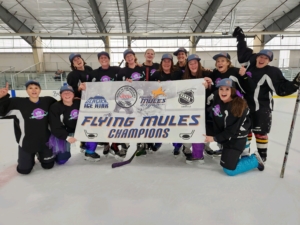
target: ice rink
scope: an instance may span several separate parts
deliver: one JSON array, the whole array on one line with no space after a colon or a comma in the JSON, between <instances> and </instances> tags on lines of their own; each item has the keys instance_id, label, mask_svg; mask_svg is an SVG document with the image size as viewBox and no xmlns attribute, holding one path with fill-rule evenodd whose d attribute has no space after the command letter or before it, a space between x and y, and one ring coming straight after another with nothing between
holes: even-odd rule
<instances>
[{"instance_id":1,"label":"ice rink","mask_svg":"<svg viewBox=\"0 0 300 225\"><path fill-rule=\"evenodd\" d=\"M298 114L284 178L279 178L296 98L281 98L275 100L272 130L269 136L269 144L268 159L263 172L255 170L233 177L227 176L223 171L217 159L205 158L205 165L187 165L182 155L176 159L172 156L172 144L165 144L158 152L134 159L131 164L118 168L112 169L111 164L117 161L112 157L106 158L102 156L102 147L98 151L101 156L101 160L95 163L84 160L84 155L76 148L72 148L72 158L64 165L55 167L47 172L37 162L31 174L26 176L20 175L15 171L17 156L17 147L13 133L13 128L10 121L1 121L0 128L0 225L21 225L89 224L112 225L116 224L125 225L144 225L161 224L165 225L210 224L221 225L225 224L252 225L284 224L295 225L300 224L300 112ZM252 152L255 146L252 142ZM198 138L203 141L203 136Z\"/></svg>"}]
</instances>

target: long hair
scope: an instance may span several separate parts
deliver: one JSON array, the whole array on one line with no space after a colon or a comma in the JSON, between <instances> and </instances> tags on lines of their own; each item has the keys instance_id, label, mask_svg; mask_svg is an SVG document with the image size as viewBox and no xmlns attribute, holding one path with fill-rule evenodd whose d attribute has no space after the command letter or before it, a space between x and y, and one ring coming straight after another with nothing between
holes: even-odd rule
<instances>
[{"instance_id":1,"label":"long hair","mask_svg":"<svg viewBox=\"0 0 300 225\"><path fill-rule=\"evenodd\" d=\"M137 64L137 57L134 55L134 58L135 58L134 62ZM128 67L128 63L127 62L125 63L125 67ZM126 60L125 60L126 61Z\"/></svg>"},{"instance_id":2,"label":"long hair","mask_svg":"<svg viewBox=\"0 0 300 225\"><path fill-rule=\"evenodd\" d=\"M171 64L170 73L172 74L176 69L174 65L174 63L172 59L171 61L172 63ZM161 60L159 67L157 71L160 72L161 75L163 71L162 65L162 61L164 60Z\"/></svg>"},{"instance_id":3,"label":"long hair","mask_svg":"<svg viewBox=\"0 0 300 225\"><path fill-rule=\"evenodd\" d=\"M204 74L202 74L206 71L208 71L204 69L201 64L199 60L198 62L198 68L196 74L196 76L194 77L199 78L203 78L204 76ZM183 79L192 79L190 78L194 76L191 74L191 70L189 68L188 63L186 63L184 75L183 73Z\"/></svg>"},{"instance_id":4,"label":"long hair","mask_svg":"<svg viewBox=\"0 0 300 225\"><path fill-rule=\"evenodd\" d=\"M236 117L240 117L242 116L244 111L248 106L246 100L236 95L236 89L232 87L231 90L231 95L232 101L230 102L231 106L231 113Z\"/></svg>"},{"instance_id":5,"label":"long hair","mask_svg":"<svg viewBox=\"0 0 300 225\"><path fill-rule=\"evenodd\" d=\"M73 71L78 69L74 66L73 60L71 63L71 66L70 66L72 70ZM82 57L81 59L82 59L85 67L86 63Z\"/></svg>"}]
</instances>

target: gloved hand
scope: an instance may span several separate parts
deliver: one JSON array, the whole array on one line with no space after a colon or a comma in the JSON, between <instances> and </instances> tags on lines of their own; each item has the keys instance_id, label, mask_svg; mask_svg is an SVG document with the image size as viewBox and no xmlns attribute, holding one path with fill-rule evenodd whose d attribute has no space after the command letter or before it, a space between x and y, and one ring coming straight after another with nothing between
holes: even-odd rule
<instances>
[{"instance_id":1,"label":"gloved hand","mask_svg":"<svg viewBox=\"0 0 300 225\"><path fill-rule=\"evenodd\" d=\"M245 38L244 32L243 32L242 28L238 27L237 26L232 34L232 36L238 38L236 39L241 40Z\"/></svg>"},{"instance_id":2,"label":"gloved hand","mask_svg":"<svg viewBox=\"0 0 300 225\"><path fill-rule=\"evenodd\" d=\"M293 80L292 82L293 82L295 86L299 87L300 83L300 71Z\"/></svg>"}]
</instances>

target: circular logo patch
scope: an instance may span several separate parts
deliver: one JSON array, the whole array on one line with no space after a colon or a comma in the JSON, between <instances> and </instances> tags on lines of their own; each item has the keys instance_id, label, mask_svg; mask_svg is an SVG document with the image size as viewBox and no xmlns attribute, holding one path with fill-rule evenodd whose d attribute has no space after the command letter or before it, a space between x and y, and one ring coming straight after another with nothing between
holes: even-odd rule
<instances>
[{"instance_id":1,"label":"circular logo patch","mask_svg":"<svg viewBox=\"0 0 300 225\"><path fill-rule=\"evenodd\" d=\"M137 99L137 92L133 87L129 86L125 85L127 86L122 86L122 87L118 89L115 95L115 100L118 106L119 106L122 108L129 108L133 106L136 103Z\"/></svg>"}]
</instances>

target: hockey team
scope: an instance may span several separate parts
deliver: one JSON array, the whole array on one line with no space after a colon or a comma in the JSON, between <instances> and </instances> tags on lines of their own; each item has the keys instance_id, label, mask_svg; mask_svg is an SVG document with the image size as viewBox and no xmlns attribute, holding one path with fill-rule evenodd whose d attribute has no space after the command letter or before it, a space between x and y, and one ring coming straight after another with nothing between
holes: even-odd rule
<instances>
[{"instance_id":1,"label":"hockey team","mask_svg":"<svg viewBox=\"0 0 300 225\"><path fill-rule=\"evenodd\" d=\"M279 69L268 64L273 60L273 51L264 49L257 53L246 46L245 36L241 28L237 27L232 34L237 40L237 56L240 63L247 63L247 67L236 68L232 66L230 54L224 52L214 55L215 69L211 71L203 67L197 54L188 55L186 49L182 47L172 54L163 54L159 64L153 62L155 54L154 49L147 49L145 53L145 63L138 64L136 54L130 49L124 51L125 68L110 65L110 55L106 52L97 53L98 60L101 66L95 70L88 66L80 54L71 53L69 57L72 70L67 77L67 85L62 86L60 90L61 101L57 101L51 97L40 97L41 89L39 82L32 80L28 81L25 85L28 97L24 98L10 98L8 84L0 90L0 117L14 119L15 136L18 143L18 160L17 171L21 174L29 174L33 169L36 155L43 169L50 169L56 164L65 164L71 156L71 144L77 141L74 137L80 104L81 91L86 89L86 82L134 81L162 81L203 78L206 91L206 134L199 138L203 143L174 143L173 156L184 154L188 164L204 162L204 155L212 157L220 157L220 164L226 174L233 176L256 168L262 172L268 155L268 134L271 130L273 103L272 93L282 96L293 94L299 89L300 81L300 73L291 81L286 80ZM125 157L129 147L129 143L111 143L81 142L81 148L85 155L85 159L91 161L100 161L100 155L95 151L99 144L104 146L103 155L113 154L121 159ZM137 143L135 156L146 155L148 151L158 151L163 143ZM257 151L250 151L251 138L255 136ZM219 150L213 151L209 145L211 141L218 144ZM177 65L173 61L173 55L177 57ZM121 110L116 106L115 111Z\"/></svg>"}]
</instances>

